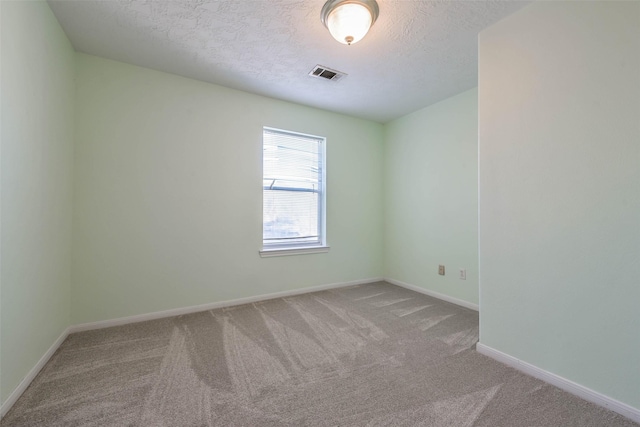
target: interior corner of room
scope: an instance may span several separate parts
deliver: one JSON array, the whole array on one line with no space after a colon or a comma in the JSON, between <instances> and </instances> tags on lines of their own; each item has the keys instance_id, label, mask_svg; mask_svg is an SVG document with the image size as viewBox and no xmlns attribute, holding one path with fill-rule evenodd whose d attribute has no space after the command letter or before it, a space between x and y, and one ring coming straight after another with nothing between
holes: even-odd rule
<instances>
[{"instance_id":1,"label":"interior corner of room","mask_svg":"<svg viewBox=\"0 0 640 427\"><path fill-rule=\"evenodd\" d=\"M185 312L193 309L382 280L417 290L480 311L480 349L493 357L562 379L617 405L618 411L640 423L640 285L640 2L534 2L482 31L478 38L478 86L393 120L377 121L279 100L76 51L46 1L0 1L1 60L0 64L1 116L0 400L3 415L70 332ZM264 126L323 136L327 141L327 253L261 258L262 237L261 146ZM438 275L438 265L446 265L446 274Z\"/></svg>"}]
</instances>

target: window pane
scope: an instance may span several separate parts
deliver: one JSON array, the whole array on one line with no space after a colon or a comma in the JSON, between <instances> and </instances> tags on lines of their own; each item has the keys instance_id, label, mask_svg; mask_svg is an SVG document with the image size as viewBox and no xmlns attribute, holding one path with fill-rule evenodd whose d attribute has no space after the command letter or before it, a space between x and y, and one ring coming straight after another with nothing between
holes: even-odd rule
<instances>
[{"instance_id":1,"label":"window pane","mask_svg":"<svg viewBox=\"0 0 640 427\"><path fill-rule=\"evenodd\" d=\"M285 239L292 243L303 241L317 241L319 237L318 222L318 193L297 191L278 191L264 190L263 207L263 237L266 243L275 243L279 239Z\"/></svg>"},{"instance_id":2,"label":"window pane","mask_svg":"<svg viewBox=\"0 0 640 427\"><path fill-rule=\"evenodd\" d=\"M304 140L299 137L295 138L285 135L275 135L266 131L264 136L263 163L263 175L265 180L273 179L294 180L300 182L305 182L318 183L319 179L319 171L318 167L320 158L319 145L318 140Z\"/></svg>"}]
</instances>

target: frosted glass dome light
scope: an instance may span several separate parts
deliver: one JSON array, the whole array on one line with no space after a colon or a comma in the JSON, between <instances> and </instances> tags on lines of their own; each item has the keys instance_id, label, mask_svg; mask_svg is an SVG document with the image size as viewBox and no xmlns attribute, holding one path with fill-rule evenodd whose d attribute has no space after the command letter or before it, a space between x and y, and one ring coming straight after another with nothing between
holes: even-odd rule
<instances>
[{"instance_id":1,"label":"frosted glass dome light","mask_svg":"<svg viewBox=\"0 0 640 427\"><path fill-rule=\"evenodd\" d=\"M350 45L359 41L365 36L377 18L379 11L378 6L375 0L330 0L325 3L321 13L321 19L323 23L328 29L332 36L339 42L345 44Z\"/></svg>"}]
</instances>

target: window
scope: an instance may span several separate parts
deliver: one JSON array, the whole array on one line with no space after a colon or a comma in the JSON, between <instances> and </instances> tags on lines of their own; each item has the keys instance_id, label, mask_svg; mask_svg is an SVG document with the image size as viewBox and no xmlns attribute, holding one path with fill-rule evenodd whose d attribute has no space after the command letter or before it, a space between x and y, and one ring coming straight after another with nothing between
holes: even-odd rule
<instances>
[{"instance_id":1,"label":"window","mask_svg":"<svg viewBox=\"0 0 640 427\"><path fill-rule=\"evenodd\" d=\"M263 132L263 245L262 256L268 256L327 251L325 229L325 138L264 127Z\"/></svg>"}]
</instances>

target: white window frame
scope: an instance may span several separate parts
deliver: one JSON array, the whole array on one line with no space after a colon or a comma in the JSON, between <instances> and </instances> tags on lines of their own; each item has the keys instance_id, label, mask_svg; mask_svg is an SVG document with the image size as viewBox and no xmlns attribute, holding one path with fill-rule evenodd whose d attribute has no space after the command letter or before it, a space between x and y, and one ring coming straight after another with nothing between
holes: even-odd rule
<instances>
[{"instance_id":1,"label":"white window frame","mask_svg":"<svg viewBox=\"0 0 640 427\"><path fill-rule=\"evenodd\" d=\"M262 135L264 148L264 135L265 131L273 132L305 138L313 139L319 141L320 153L322 164L320 170L320 177L318 209L318 222L319 238L317 242L312 242L308 244L300 243L295 243L289 244L283 243L265 244L263 236L262 248L259 253L263 257L267 257L296 255L328 252L330 248L327 244L326 231L326 138L319 136L264 126ZM263 168L262 179L264 183L264 159L263 157L262 162ZM264 184L263 185L263 196L262 200L264 205ZM263 225L264 223L264 210L263 212Z\"/></svg>"}]
</instances>

